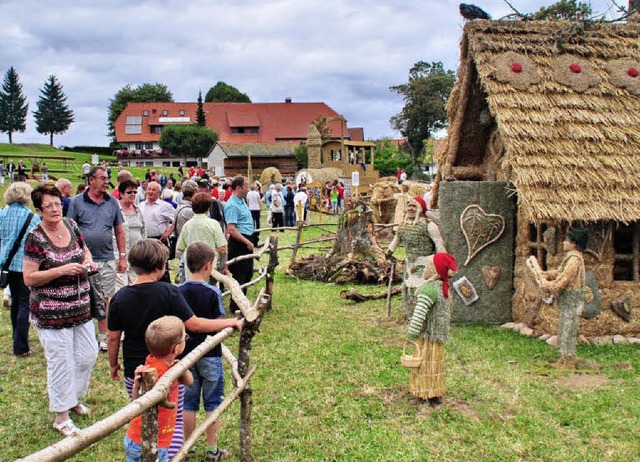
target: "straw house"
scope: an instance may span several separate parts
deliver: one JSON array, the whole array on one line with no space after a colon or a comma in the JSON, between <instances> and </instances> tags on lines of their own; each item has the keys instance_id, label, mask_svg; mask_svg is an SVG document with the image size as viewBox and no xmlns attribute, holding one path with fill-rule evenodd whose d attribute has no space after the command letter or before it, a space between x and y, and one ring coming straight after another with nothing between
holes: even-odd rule
<instances>
[{"instance_id":1,"label":"straw house","mask_svg":"<svg viewBox=\"0 0 640 462\"><path fill-rule=\"evenodd\" d=\"M509 268L512 280L512 318L544 332L554 333L557 320L555 307L544 304L524 264L529 255L535 255L544 268L556 268L562 256L562 241L568 227L574 225L589 226L590 242L585 261L595 276L602 298L602 312L593 319L581 320L580 332L588 337L615 334L638 336L640 328L640 24L571 23L552 21L539 22L471 21L464 28L457 82L449 101L448 144L440 159L436 200L442 206L445 194L454 192L456 182L473 187L489 182L505 185L498 191L514 198L512 257L513 268ZM477 195L470 194L467 204L475 203L488 215L501 213L495 210L486 210ZM491 254L491 245L481 251Z\"/></svg>"}]
</instances>

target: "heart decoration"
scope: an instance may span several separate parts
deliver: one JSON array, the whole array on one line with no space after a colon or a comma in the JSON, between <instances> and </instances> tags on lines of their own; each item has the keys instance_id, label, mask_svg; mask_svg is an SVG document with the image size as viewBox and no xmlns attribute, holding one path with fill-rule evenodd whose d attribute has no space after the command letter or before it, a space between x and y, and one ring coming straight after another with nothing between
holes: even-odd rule
<instances>
[{"instance_id":1,"label":"heart decoration","mask_svg":"<svg viewBox=\"0 0 640 462\"><path fill-rule=\"evenodd\" d=\"M487 286L491 291L495 286L500 276L501 270L499 266L484 266L480 269L484 279Z\"/></svg>"},{"instance_id":2,"label":"heart decoration","mask_svg":"<svg viewBox=\"0 0 640 462\"><path fill-rule=\"evenodd\" d=\"M464 264L465 267L480 251L500 238L505 229L505 219L501 215L495 214L488 214L478 205L473 204L466 207L460 217L460 226L468 247L468 256Z\"/></svg>"}]
</instances>

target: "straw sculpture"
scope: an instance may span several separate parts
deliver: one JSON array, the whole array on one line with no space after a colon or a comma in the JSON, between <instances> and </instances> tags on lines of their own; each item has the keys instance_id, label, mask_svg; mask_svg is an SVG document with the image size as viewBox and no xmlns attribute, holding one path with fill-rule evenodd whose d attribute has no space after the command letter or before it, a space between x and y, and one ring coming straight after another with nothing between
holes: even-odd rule
<instances>
[{"instance_id":1,"label":"straw sculpture","mask_svg":"<svg viewBox=\"0 0 640 462\"><path fill-rule=\"evenodd\" d=\"M612 269L616 255L611 242L611 230L621 223L627 225L640 220L640 24L573 23L558 21L496 21L476 20L466 24L461 42L457 82L448 101L449 124L447 145L440 159L432 201L437 202L441 181L506 181L518 201L512 312L514 320L527 322L533 329L554 334L557 326L557 307L542 302L540 290L525 265L526 259L543 246L547 261L544 269L557 267L562 257L563 230L572 222L588 223L594 235L598 227L606 226L598 241L585 255L586 265L596 274L603 301L603 312L594 319L580 319L580 333L588 337L613 334L640 335L640 281L615 281ZM622 297L634 307L627 323L612 311L611 302ZM543 244L532 237L545 231L557 234L557 238Z\"/></svg>"}]
</instances>

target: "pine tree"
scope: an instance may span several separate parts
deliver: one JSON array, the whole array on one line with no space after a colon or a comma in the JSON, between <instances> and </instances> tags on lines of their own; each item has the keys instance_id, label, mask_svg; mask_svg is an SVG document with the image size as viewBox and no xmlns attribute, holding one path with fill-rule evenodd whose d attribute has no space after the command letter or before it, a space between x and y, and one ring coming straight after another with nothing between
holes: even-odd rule
<instances>
[{"instance_id":1,"label":"pine tree","mask_svg":"<svg viewBox=\"0 0 640 462\"><path fill-rule=\"evenodd\" d=\"M41 90L41 94L37 103L38 109L33 113L36 121L36 129L40 134L50 134L50 145L53 146L53 135L66 132L71 124L74 120L74 116L73 112L66 103L67 98L63 91L62 86L55 76L51 75L45 83Z\"/></svg>"},{"instance_id":2,"label":"pine tree","mask_svg":"<svg viewBox=\"0 0 640 462\"><path fill-rule=\"evenodd\" d=\"M203 107L202 93L200 90L197 102L196 124L200 126L206 126L206 116Z\"/></svg>"},{"instance_id":3,"label":"pine tree","mask_svg":"<svg viewBox=\"0 0 640 462\"><path fill-rule=\"evenodd\" d=\"M12 144L12 134L15 132L24 132L26 129L26 120L28 109L28 105L26 102L26 98L22 93L22 84L20 83L18 74L13 67L10 67L5 74L1 92L0 93L0 132L4 132L8 133L9 143Z\"/></svg>"}]
</instances>

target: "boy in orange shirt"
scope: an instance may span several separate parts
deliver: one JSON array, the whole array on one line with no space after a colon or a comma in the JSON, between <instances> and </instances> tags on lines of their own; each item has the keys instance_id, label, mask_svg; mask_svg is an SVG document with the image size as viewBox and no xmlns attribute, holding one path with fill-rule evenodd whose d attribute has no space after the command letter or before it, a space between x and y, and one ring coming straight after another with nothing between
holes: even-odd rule
<instances>
[{"instance_id":1,"label":"boy in orange shirt","mask_svg":"<svg viewBox=\"0 0 640 462\"><path fill-rule=\"evenodd\" d=\"M135 371L132 398L136 400L139 396L140 380L142 372L151 368L155 368L159 378L171 367L177 362L176 357L180 355L185 349L186 334L183 322L176 316L164 316L150 323L145 333L145 342L150 353L147 357L144 365L138 366ZM169 462L168 452L175 426L177 411L177 405L171 409L158 406L158 449L157 462ZM127 434L124 439L124 445L127 462L140 462L142 451L141 428L141 415L131 421ZM178 387L179 383L189 386L193 383L193 377L190 371L186 370L179 379L171 384L169 392L168 401L178 403Z\"/></svg>"}]
</instances>

